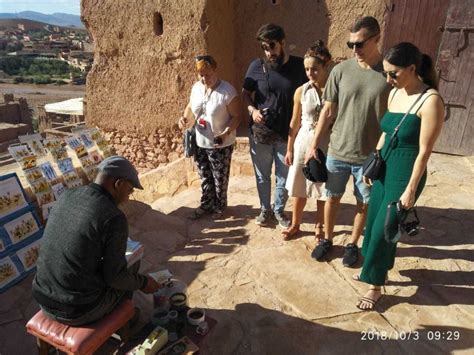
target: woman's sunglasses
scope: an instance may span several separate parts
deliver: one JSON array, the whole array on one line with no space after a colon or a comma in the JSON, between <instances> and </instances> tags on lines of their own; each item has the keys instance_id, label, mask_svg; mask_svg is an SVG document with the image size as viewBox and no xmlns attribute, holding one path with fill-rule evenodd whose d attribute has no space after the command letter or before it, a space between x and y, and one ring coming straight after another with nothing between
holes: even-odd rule
<instances>
[{"instance_id":1,"label":"woman's sunglasses","mask_svg":"<svg viewBox=\"0 0 474 355\"><path fill-rule=\"evenodd\" d=\"M267 51L273 50L276 46L276 42L274 41L270 42L262 42L261 45L262 50Z\"/></svg>"},{"instance_id":2,"label":"woman's sunglasses","mask_svg":"<svg viewBox=\"0 0 474 355\"><path fill-rule=\"evenodd\" d=\"M381 72L384 77L387 78L388 75L391 79L396 80L398 75L398 72L396 71L383 71Z\"/></svg>"},{"instance_id":3,"label":"woman's sunglasses","mask_svg":"<svg viewBox=\"0 0 474 355\"><path fill-rule=\"evenodd\" d=\"M199 55L195 57L195 61L197 62L204 61L209 64L213 64L211 62L212 60L210 55Z\"/></svg>"},{"instance_id":4,"label":"woman's sunglasses","mask_svg":"<svg viewBox=\"0 0 474 355\"><path fill-rule=\"evenodd\" d=\"M368 41L372 38L378 35L380 33L377 33L369 37L363 41L357 42L353 42L349 41L346 43L348 47L348 48L352 50L355 46L356 49L361 49L365 44Z\"/></svg>"}]
</instances>

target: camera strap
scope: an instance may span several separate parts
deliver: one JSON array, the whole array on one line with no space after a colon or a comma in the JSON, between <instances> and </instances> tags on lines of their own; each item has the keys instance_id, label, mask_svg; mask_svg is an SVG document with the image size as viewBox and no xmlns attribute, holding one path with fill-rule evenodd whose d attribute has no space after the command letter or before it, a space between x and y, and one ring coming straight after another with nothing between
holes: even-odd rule
<instances>
[{"instance_id":1,"label":"camera strap","mask_svg":"<svg viewBox=\"0 0 474 355\"><path fill-rule=\"evenodd\" d=\"M388 149L384 158L383 156L384 161L388 158L389 154L392 149L392 144L396 137L401 126L411 111L416 105L422 97L430 88L431 87L426 87L423 91L417 98L404 115L397 126L395 127L394 131L391 136L388 145ZM393 96L392 99L393 101Z\"/></svg>"}]
</instances>

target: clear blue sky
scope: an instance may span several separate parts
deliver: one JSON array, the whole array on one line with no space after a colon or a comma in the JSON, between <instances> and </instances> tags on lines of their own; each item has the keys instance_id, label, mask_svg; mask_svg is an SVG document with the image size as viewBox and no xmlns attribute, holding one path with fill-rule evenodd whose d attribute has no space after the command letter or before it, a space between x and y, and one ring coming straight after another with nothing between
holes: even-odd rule
<instances>
[{"instance_id":1,"label":"clear blue sky","mask_svg":"<svg viewBox=\"0 0 474 355\"><path fill-rule=\"evenodd\" d=\"M80 15L80 0L53 0L49 1L45 0L0 0L0 13L14 13L24 11L33 11L40 12L46 14L51 14L57 12L67 13L76 15Z\"/></svg>"}]
</instances>

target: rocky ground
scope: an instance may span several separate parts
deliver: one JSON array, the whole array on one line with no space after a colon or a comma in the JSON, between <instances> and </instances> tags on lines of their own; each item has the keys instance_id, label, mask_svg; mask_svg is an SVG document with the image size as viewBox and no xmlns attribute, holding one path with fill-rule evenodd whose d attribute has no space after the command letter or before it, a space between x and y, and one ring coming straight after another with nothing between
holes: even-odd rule
<instances>
[{"instance_id":1,"label":"rocky ground","mask_svg":"<svg viewBox=\"0 0 474 355\"><path fill-rule=\"evenodd\" d=\"M353 210L353 198L349 192L344 198L337 224L335 246L325 262L317 262L309 256L315 244L313 233L314 202L309 203L304 215L303 233L300 238L287 242L281 240L279 227L262 228L255 225L253 220L258 213L258 199L253 176L232 177L229 192L229 207L223 219L214 221L210 217L190 223L186 217L198 203L200 191L194 187L183 191L171 198L162 198L149 205L135 200L124 207L129 218L131 237L144 243L146 251L141 265L144 272L168 269L188 284L189 304L204 308L218 323L201 344L201 354L271 354L424 353L472 353L474 346L474 246L473 242L474 216L474 185L472 178L474 171L474 159L435 154L430 165L428 185L418 203L423 229L415 238L404 237L399 246L395 267L390 273L384 295L373 312L362 312L355 307L356 300L365 293L366 286L351 278L359 269L343 268L341 261L343 246L349 237ZM34 354L34 339L25 333L24 324L39 308L30 295L30 277L0 296L0 354ZM143 308L142 321L146 321L151 309L149 298L139 293L135 301Z\"/></svg>"}]
</instances>

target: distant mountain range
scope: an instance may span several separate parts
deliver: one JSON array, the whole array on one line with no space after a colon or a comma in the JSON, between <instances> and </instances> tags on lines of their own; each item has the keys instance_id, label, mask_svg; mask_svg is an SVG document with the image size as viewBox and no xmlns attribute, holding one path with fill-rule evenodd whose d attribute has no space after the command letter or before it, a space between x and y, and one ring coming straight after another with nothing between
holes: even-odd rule
<instances>
[{"instance_id":1,"label":"distant mountain range","mask_svg":"<svg viewBox=\"0 0 474 355\"><path fill-rule=\"evenodd\" d=\"M45 14L37 12L31 11L23 11L16 13L0 13L0 19L14 19L18 18L27 19L31 20L64 27L74 27L85 28L78 15L74 15L65 13L61 13Z\"/></svg>"}]
</instances>

